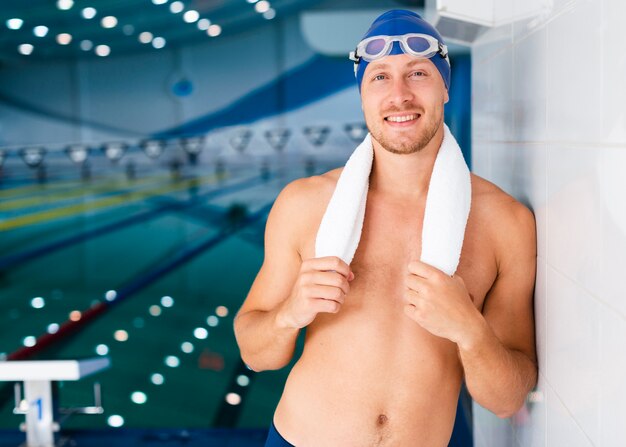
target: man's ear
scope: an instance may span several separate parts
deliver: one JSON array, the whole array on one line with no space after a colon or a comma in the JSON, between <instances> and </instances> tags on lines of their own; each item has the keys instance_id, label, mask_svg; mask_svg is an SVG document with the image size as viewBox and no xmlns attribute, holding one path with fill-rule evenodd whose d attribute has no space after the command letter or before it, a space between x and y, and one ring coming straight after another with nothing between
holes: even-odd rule
<instances>
[{"instance_id":1,"label":"man's ear","mask_svg":"<svg viewBox=\"0 0 626 447\"><path fill-rule=\"evenodd\" d=\"M448 91L446 88L445 95L445 99L444 104L447 104L449 101L449 96Z\"/></svg>"}]
</instances>

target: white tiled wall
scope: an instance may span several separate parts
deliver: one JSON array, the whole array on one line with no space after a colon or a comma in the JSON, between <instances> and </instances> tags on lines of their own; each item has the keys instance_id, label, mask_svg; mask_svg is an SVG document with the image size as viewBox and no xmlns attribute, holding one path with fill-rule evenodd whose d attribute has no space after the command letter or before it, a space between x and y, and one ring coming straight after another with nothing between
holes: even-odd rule
<instances>
[{"instance_id":1,"label":"white tiled wall","mask_svg":"<svg viewBox=\"0 0 626 447\"><path fill-rule=\"evenodd\" d=\"M535 214L538 232L538 272L535 293L536 332L540 375L534 398L512 419L502 420L474 404L475 446L550 446L626 446L626 307L626 25L626 3L622 0L553 0L551 10L540 16L487 31L473 46L473 172L495 183L531 208Z\"/></svg>"}]
</instances>

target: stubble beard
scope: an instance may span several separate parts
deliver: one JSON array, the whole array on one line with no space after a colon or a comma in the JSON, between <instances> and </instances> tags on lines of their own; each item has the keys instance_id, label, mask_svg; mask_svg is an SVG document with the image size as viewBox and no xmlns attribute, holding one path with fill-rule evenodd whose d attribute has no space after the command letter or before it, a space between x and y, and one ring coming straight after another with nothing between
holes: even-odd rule
<instances>
[{"instance_id":1,"label":"stubble beard","mask_svg":"<svg viewBox=\"0 0 626 447\"><path fill-rule=\"evenodd\" d=\"M416 138L409 141L395 141L383 134L382 126L376 127L368 125L368 129L373 138L387 151L394 154L411 154L422 150L432 140L439 128L443 120L443 116L438 120L435 119L426 121L424 129L416 136ZM419 119L423 119L424 115L421 115Z\"/></svg>"}]
</instances>

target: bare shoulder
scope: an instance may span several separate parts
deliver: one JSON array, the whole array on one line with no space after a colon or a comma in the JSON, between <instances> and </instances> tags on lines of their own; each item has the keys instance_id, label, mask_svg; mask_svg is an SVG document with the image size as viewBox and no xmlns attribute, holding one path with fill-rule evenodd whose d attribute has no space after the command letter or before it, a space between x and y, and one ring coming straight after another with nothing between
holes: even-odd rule
<instances>
[{"instance_id":1,"label":"bare shoulder","mask_svg":"<svg viewBox=\"0 0 626 447\"><path fill-rule=\"evenodd\" d=\"M277 202L283 207L300 214L314 213L318 208L326 206L334 190L342 168L338 168L319 175L301 178L294 180L285 186L277 198Z\"/></svg>"},{"instance_id":2,"label":"bare shoulder","mask_svg":"<svg viewBox=\"0 0 626 447\"><path fill-rule=\"evenodd\" d=\"M293 243L298 249L301 254L301 246L308 230L319 222L333 193L342 168L337 168L323 174L296 179L285 186L277 198L271 214L279 216L280 221L292 226Z\"/></svg>"},{"instance_id":3,"label":"bare shoulder","mask_svg":"<svg viewBox=\"0 0 626 447\"><path fill-rule=\"evenodd\" d=\"M488 229L486 233L493 244L497 261L500 269L507 259L522 255L530 257L536 256L536 229L534 215L529 208L491 182L475 174L471 174L472 190L472 211L482 228Z\"/></svg>"}]
</instances>

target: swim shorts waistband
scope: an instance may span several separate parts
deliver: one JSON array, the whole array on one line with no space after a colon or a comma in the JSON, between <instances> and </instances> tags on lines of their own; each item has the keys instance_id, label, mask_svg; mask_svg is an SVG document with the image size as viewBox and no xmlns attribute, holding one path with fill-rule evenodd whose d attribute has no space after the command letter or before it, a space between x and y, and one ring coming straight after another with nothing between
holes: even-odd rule
<instances>
[{"instance_id":1,"label":"swim shorts waistband","mask_svg":"<svg viewBox=\"0 0 626 447\"><path fill-rule=\"evenodd\" d=\"M296 447L283 438L283 437L278 431L275 426L273 420L271 426L268 432L268 436L264 447Z\"/></svg>"}]
</instances>

